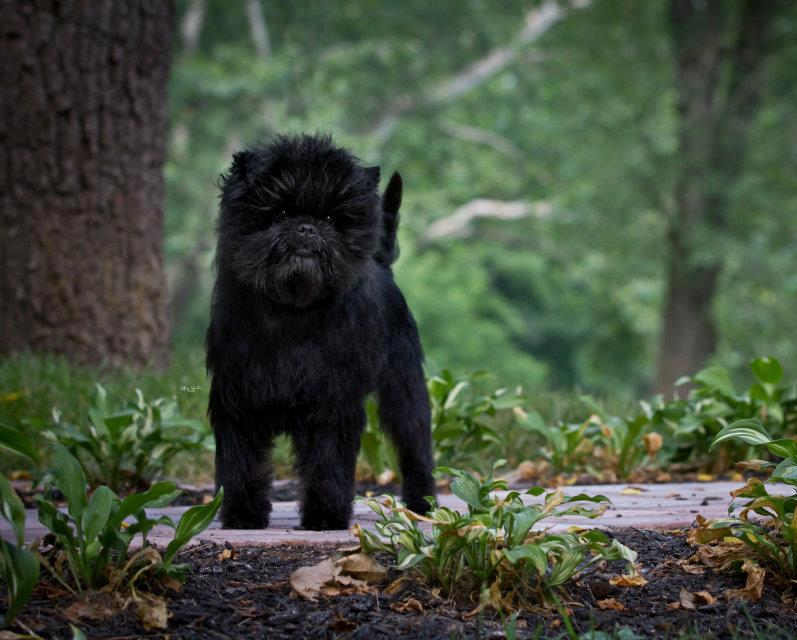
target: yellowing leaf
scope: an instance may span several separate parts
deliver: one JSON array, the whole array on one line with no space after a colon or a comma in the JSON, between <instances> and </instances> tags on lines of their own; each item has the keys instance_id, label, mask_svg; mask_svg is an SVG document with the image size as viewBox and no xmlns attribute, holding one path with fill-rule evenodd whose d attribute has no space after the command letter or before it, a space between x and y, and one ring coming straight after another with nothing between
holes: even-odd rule
<instances>
[{"instance_id":1,"label":"yellowing leaf","mask_svg":"<svg viewBox=\"0 0 797 640\"><path fill-rule=\"evenodd\" d=\"M699 473L695 475L698 482L711 482L716 480L716 475L708 473Z\"/></svg>"},{"instance_id":2,"label":"yellowing leaf","mask_svg":"<svg viewBox=\"0 0 797 640\"><path fill-rule=\"evenodd\" d=\"M655 432L644 434L643 441L647 455L652 458L659 452L663 445L663 437L659 434Z\"/></svg>"},{"instance_id":3,"label":"yellowing leaf","mask_svg":"<svg viewBox=\"0 0 797 640\"><path fill-rule=\"evenodd\" d=\"M620 495L639 495L646 491L645 489L639 487L629 486L620 491Z\"/></svg>"}]
</instances>

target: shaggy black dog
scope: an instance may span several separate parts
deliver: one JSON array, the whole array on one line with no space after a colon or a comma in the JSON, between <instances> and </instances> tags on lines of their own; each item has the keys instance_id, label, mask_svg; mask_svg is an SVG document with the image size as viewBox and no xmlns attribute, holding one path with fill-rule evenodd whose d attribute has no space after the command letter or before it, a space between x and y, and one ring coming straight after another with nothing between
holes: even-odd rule
<instances>
[{"instance_id":1,"label":"shaggy black dog","mask_svg":"<svg viewBox=\"0 0 797 640\"><path fill-rule=\"evenodd\" d=\"M221 519L226 528L261 528L269 525L270 452L275 434L290 434L303 484L302 526L309 529L346 529L352 510L355 464L366 419L364 405L367 394L376 392L382 425L398 449L404 500L410 509L424 514L430 507L423 497L434 495L429 403L422 370L423 356L414 320L390 268L397 255L396 234L402 189L401 177L394 173L380 202L378 192L379 168L363 166L351 153L334 145L329 137L304 135L275 137L269 144L235 154L230 172L223 179L216 259L217 272L206 344L208 369L212 376L209 413L216 437L216 481L225 491Z\"/></svg>"}]
</instances>

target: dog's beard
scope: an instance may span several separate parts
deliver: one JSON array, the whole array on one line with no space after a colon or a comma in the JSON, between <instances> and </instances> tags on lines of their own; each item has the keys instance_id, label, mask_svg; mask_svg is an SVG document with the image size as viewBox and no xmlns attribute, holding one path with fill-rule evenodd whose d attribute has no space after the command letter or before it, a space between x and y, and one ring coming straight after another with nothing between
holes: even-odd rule
<instances>
[{"instance_id":1,"label":"dog's beard","mask_svg":"<svg viewBox=\"0 0 797 640\"><path fill-rule=\"evenodd\" d=\"M239 280L277 303L301 308L328 297L345 286L346 282L354 278L355 271L343 257L341 248L333 241L318 239L311 242L299 241L288 234L264 232L246 236L241 244L234 249L233 269Z\"/></svg>"}]
</instances>

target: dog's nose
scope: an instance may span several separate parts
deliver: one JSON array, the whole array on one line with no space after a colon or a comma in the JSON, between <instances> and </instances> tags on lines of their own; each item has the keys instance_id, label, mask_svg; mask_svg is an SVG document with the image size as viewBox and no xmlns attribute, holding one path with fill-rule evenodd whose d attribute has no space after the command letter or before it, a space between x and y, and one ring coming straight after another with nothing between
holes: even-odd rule
<instances>
[{"instance_id":1,"label":"dog's nose","mask_svg":"<svg viewBox=\"0 0 797 640\"><path fill-rule=\"evenodd\" d=\"M312 235L316 233L315 227L311 224L303 223L298 226L298 233L301 235Z\"/></svg>"}]
</instances>

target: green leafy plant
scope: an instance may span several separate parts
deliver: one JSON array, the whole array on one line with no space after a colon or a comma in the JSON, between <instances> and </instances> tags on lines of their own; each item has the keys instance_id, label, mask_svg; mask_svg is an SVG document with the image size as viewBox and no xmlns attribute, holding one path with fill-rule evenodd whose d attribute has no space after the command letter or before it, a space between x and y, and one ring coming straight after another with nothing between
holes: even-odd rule
<instances>
[{"instance_id":1,"label":"green leafy plant","mask_svg":"<svg viewBox=\"0 0 797 640\"><path fill-rule=\"evenodd\" d=\"M97 383L94 392L86 426L79 426L62 421L59 413L54 411L54 424L45 435L63 445L79 458L88 475L91 486L105 484L115 492L146 487L151 480L162 474L166 466L177 454L212 447L212 435L204 423L181 416L175 401L162 398L147 402L140 390L136 390L136 398L119 411L109 410L105 389Z\"/></svg>"},{"instance_id":2,"label":"green leafy plant","mask_svg":"<svg viewBox=\"0 0 797 640\"><path fill-rule=\"evenodd\" d=\"M715 461L721 450L711 445L717 435L730 424L742 419L757 418L770 434L781 435L794 432L797 427L797 391L794 386L783 384L784 372L779 360L768 357L758 357L749 364L754 378L753 384L741 393L737 392L727 369L717 366L708 367L689 377L682 378L677 384L689 384L693 386L686 398L666 401L659 395L650 402L641 402L642 411L652 427L671 433L671 456L673 460L684 460L711 450ZM726 457L744 458L748 456L749 448L743 440L724 439L720 442L732 445L724 449ZM727 466L726 460L720 459L716 466L720 468Z\"/></svg>"},{"instance_id":3,"label":"green leafy plant","mask_svg":"<svg viewBox=\"0 0 797 640\"><path fill-rule=\"evenodd\" d=\"M564 534L532 529L542 521L567 515L579 515L594 519L604 512L610 501L603 496L578 495L567 498L561 491L547 492L538 486L523 492L512 491L503 496L492 495L495 491L508 489L506 481L494 479L492 471L483 483L468 472L440 466L435 473L452 476L451 491L467 504L467 514L438 506L431 497L432 511L425 517L410 511L392 496L359 499L379 516L375 533L361 528L357 529L363 551L384 551L396 559L398 568L418 572L428 584L443 587L450 595L466 597L478 594L480 607L490 606L498 610L508 609L541 599L555 600L557 590L586 566L603 559L612 560L625 559L632 567L636 553L597 529L587 530L574 527ZM431 532L424 531L419 525L420 521L431 524ZM525 502L524 498L543 498L542 502ZM583 502L594 503L594 507L578 505ZM505 461L500 460L493 467L493 471Z\"/></svg>"},{"instance_id":4,"label":"green leafy plant","mask_svg":"<svg viewBox=\"0 0 797 640\"><path fill-rule=\"evenodd\" d=\"M35 555L24 545L25 517L24 506L6 477L0 474L0 507L2 507L2 515L12 527L16 544L0 539L0 562L6 585L8 597L8 605L6 611L0 618L0 626L4 626L11 622L24 606L38 580L39 572L39 562Z\"/></svg>"},{"instance_id":5,"label":"green leafy plant","mask_svg":"<svg viewBox=\"0 0 797 640\"><path fill-rule=\"evenodd\" d=\"M184 576L184 567L174 564L176 553L209 525L220 506L223 494L222 489L208 505L194 506L185 512L177 525L166 515L156 519L148 517L144 509L167 506L181 493L172 482L158 482L142 493L134 493L121 500L108 486L100 486L88 497L86 489L86 478L79 462L63 445L56 442L53 446L54 481L43 495L36 496L40 522L51 532L54 542L49 550L42 554L43 564L64 587L73 592L96 588L109 583L131 585L145 573L180 579ZM158 524L175 528L175 535L162 556L152 547L147 546L147 534ZM142 549L128 559L131 542L139 533L142 538ZM58 489L66 500L67 512L59 510L53 496L54 489Z\"/></svg>"},{"instance_id":6,"label":"green leafy plant","mask_svg":"<svg viewBox=\"0 0 797 640\"><path fill-rule=\"evenodd\" d=\"M498 389L486 395L477 392L477 383L489 375L481 371L457 378L449 371L444 369L439 375L429 377L427 383L432 409L432 433L437 461L452 464L469 462L472 467L482 469L485 449L491 446L501 448L506 444L496 431L496 420L501 417L507 420L514 420L512 409L520 407L524 400L519 390L513 393L505 389Z\"/></svg>"},{"instance_id":7,"label":"green leafy plant","mask_svg":"<svg viewBox=\"0 0 797 640\"><path fill-rule=\"evenodd\" d=\"M708 543L716 540L737 542L726 547L726 565L752 557L779 578L791 581L797 579L797 488L797 442L789 438L772 438L758 419L745 419L730 424L718 433L711 446L716 447L725 442L738 441L757 447L765 447L771 455L782 458L779 463L763 460L746 461L747 466L760 470L772 470L767 482L753 477L741 488L732 492L733 500L728 507L729 517L738 511L738 516L701 523L693 536L698 543ZM751 514L758 515L759 519L750 519Z\"/></svg>"},{"instance_id":8,"label":"green leafy plant","mask_svg":"<svg viewBox=\"0 0 797 640\"><path fill-rule=\"evenodd\" d=\"M550 465L552 473L589 472L593 475L609 480L628 479L644 462L653 463L658 451L658 434L649 431L649 422L644 415L620 416L605 415L593 399L583 395L582 400L594 412L585 421L576 423L564 422L548 426L538 412L527 413L516 410L521 419L520 423L523 429L540 437L543 443L540 453Z\"/></svg>"}]
</instances>

